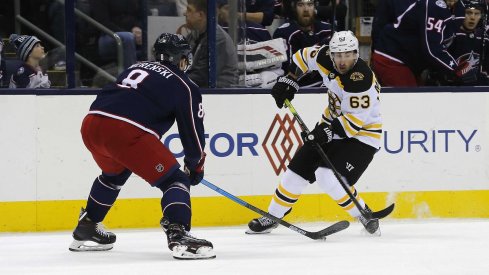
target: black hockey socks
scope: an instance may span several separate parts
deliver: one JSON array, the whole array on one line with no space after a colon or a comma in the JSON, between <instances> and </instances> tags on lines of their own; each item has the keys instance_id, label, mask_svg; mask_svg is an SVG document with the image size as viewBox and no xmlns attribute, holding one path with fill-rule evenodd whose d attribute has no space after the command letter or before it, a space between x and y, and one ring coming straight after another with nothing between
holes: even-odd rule
<instances>
[{"instance_id":1,"label":"black hockey socks","mask_svg":"<svg viewBox=\"0 0 489 275\"><path fill-rule=\"evenodd\" d=\"M121 188L127 180L131 174L130 170L125 170L124 172L116 176L108 176L103 174L96 178L92 186L87 203L87 207L86 208L87 214L91 221L95 222L95 223L103 221L105 217L117 198Z\"/></svg>"},{"instance_id":2,"label":"black hockey socks","mask_svg":"<svg viewBox=\"0 0 489 275\"><path fill-rule=\"evenodd\" d=\"M189 186L179 182L174 182L168 186L164 191L162 188L163 194L161 201L161 205L164 218L168 220L171 224L175 223L183 225L188 232L190 230L191 210Z\"/></svg>"}]
</instances>

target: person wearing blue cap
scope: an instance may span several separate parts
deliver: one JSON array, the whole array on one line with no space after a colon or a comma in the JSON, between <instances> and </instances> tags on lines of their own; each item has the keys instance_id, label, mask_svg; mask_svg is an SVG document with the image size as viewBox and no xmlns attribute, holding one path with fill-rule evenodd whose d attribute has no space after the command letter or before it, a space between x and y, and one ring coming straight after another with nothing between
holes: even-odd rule
<instances>
[{"instance_id":1,"label":"person wearing blue cap","mask_svg":"<svg viewBox=\"0 0 489 275\"><path fill-rule=\"evenodd\" d=\"M17 57L24 62L12 75L10 81L9 88L49 88L51 83L48 78L48 75L43 73L39 64L46 54L40 40L35 36L12 34L9 38L10 43L15 45Z\"/></svg>"}]
</instances>

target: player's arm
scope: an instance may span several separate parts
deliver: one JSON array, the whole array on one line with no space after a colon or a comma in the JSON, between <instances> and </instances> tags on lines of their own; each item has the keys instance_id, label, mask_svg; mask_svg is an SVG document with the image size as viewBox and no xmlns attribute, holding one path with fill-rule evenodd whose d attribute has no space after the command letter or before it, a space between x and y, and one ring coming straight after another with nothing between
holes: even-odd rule
<instances>
[{"instance_id":1,"label":"player's arm","mask_svg":"<svg viewBox=\"0 0 489 275\"><path fill-rule=\"evenodd\" d=\"M184 151L185 156L184 159L185 165L191 170L196 169L202 161L205 156L204 151L205 143L203 119L204 117L204 111L200 93L193 88L189 89L186 89L176 94L181 95L176 110L176 119L181 141Z\"/></svg>"},{"instance_id":2,"label":"player's arm","mask_svg":"<svg viewBox=\"0 0 489 275\"><path fill-rule=\"evenodd\" d=\"M441 70L447 73L454 73L457 66L456 60L451 56L447 50L447 46L444 40L453 36L453 32L450 28L451 15L449 10L445 7L443 7L444 2L434 1L427 1L424 10L424 14L422 13L419 19L421 23L420 33L421 37L423 38L422 43L427 56L431 61L432 64Z\"/></svg>"},{"instance_id":3,"label":"player's arm","mask_svg":"<svg viewBox=\"0 0 489 275\"><path fill-rule=\"evenodd\" d=\"M272 88L272 95L276 102L277 108L282 108L284 104L285 100L292 101L294 97L299 88L299 84L297 83L297 79L301 77L306 72L314 70L318 70L316 58L321 51L324 47L313 46L304 48L296 52L292 57L291 64L290 62L289 72L286 76L282 76L278 78L276 84Z\"/></svg>"}]
</instances>

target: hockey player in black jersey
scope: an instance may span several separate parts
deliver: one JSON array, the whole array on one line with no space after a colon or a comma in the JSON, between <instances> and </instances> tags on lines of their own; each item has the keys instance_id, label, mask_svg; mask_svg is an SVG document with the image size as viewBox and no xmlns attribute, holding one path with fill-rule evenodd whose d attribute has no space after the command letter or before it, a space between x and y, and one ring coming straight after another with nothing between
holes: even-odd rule
<instances>
[{"instance_id":1,"label":"hockey player in black jersey","mask_svg":"<svg viewBox=\"0 0 489 275\"><path fill-rule=\"evenodd\" d=\"M291 160L271 201L268 209L269 213L280 219L289 212L309 183L317 182L320 188L333 199L346 211L361 222L370 234L380 234L378 219L364 219L328 165L324 163L315 147L321 146L333 165L350 187L351 192L366 211L371 211L354 187L355 184L366 169L380 147L382 131L382 119L380 113L380 87L373 73L364 60L359 57L358 41L351 31L342 31L334 34L329 45L305 48L294 54L292 67L288 76L280 77L271 91L278 107L282 108L286 99L292 100L299 87L296 80L300 75L313 70L319 72L327 89L328 100L319 122L309 136L303 135L304 143ZM249 222L248 234L267 233L277 226L277 223L265 217L260 217Z\"/></svg>"},{"instance_id":2,"label":"hockey player in black jersey","mask_svg":"<svg viewBox=\"0 0 489 275\"><path fill-rule=\"evenodd\" d=\"M285 8L288 18L287 22L277 28L274 33L272 38L282 38L286 41L288 61L283 63L282 68L287 75L290 63L292 63L292 55L300 49L317 45L327 44L331 38L332 32L331 24L321 21L316 18L315 9L318 3L318 0L292 0L282 3L287 6ZM322 81L320 76L315 73L311 73L302 78L298 83L302 86L320 86Z\"/></svg>"},{"instance_id":3,"label":"hockey player in black jersey","mask_svg":"<svg viewBox=\"0 0 489 275\"><path fill-rule=\"evenodd\" d=\"M457 62L447 49L454 35L455 27L451 12L444 0L381 0L378 5L372 28L372 68L378 77L381 84L385 86L415 86L424 85L420 74L427 68L433 68L447 75L452 75L460 78L465 77L462 68L457 67Z\"/></svg>"},{"instance_id":4,"label":"hockey player in black jersey","mask_svg":"<svg viewBox=\"0 0 489 275\"><path fill-rule=\"evenodd\" d=\"M167 236L168 246L176 259L206 259L215 257L212 243L203 239L198 239L189 234L191 222L190 186L198 184L203 179L205 154L203 150L205 145L203 120L204 112L200 90L183 72L192 64L191 48L183 36L165 33L158 37L154 45L154 56L157 62L140 62L129 67L117 78L116 82L105 87L92 104L88 113L83 122L81 130L83 141L103 173L95 179L89 195L86 208L81 211L78 224L73 233L74 240L68 249L72 251L110 250L117 239L115 234L104 229L102 222L114 203L122 187L133 172L163 192L161 203L163 215L160 223ZM172 153L159 139L168 131L176 120L185 155L185 172L179 170L180 166Z\"/></svg>"},{"instance_id":5,"label":"hockey player in black jersey","mask_svg":"<svg viewBox=\"0 0 489 275\"><path fill-rule=\"evenodd\" d=\"M489 59L487 58L488 50L488 45L489 39L485 29L486 23L484 19L486 6L483 0L459 0L456 5L458 13L463 12L463 18L460 25L455 33L455 37L447 51L456 59L458 66L462 69L461 73L466 76L462 82L461 79L435 71L430 72L430 79L433 85L485 85L489 84L487 74L488 63ZM481 59L484 55L485 59Z\"/></svg>"}]
</instances>

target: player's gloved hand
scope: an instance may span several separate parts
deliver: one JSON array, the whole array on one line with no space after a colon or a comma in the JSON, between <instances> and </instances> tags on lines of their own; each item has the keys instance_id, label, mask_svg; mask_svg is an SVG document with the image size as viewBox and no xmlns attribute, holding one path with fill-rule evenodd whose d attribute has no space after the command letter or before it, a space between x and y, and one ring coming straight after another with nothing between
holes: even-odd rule
<instances>
[{"instance_id":1,"label":"player's gloved hand","mask_svg":"<svg viewBox=\"0 0 489 275\"><path fill-rule=\"evenodd\" d=\"M478 72L476 68L471 67L467 61L462 61L457 67L455 71L455 73L460 82L464 84L472 84L476 83L478 79L478 75L477 74Z\"/></svg>"},{"instance_id":2,"label":"player's gloved hand","mask_svg":"<svg viewBox=\"0 0 489 275\"><path fill-rule=\"evenodd\" d=\"M318 123L312 131L307 136L303 131L301 134L305 143L308 142L314 142L320 145L323 145L332 141L333 137L333 133L326 123L322 123L320 124Z\"/></svg>"},{"instance_id":3,"label":"player's gloved hand","mask_svg":"<svg viewBox=\"0 0 489 275\"><path fill-rule=\"evenodd\" d=\"M297 82L293 79L289 77L285 76L281 76L277 78L277 81L272 88L272 92L271 93L275 100L278 107L278 108L282 108L286 99L290 101L293 99L295 94L299 88L299 86Z\"/></svg>"},{"instance_id":4,"label":"player's gloved hand","mask_svg":"<svg viewBox=\"0 0 489 275\"><path fill-rule=\"evenodd\" d=\"M206 155L205 151L202 158L194 169L190 169L186 164L184 168L186 174L188 175L190 180L190 184L194 186L199 184L203 178L204 176L204 164L206 156Z\"/></svg>"}]
</instances>

